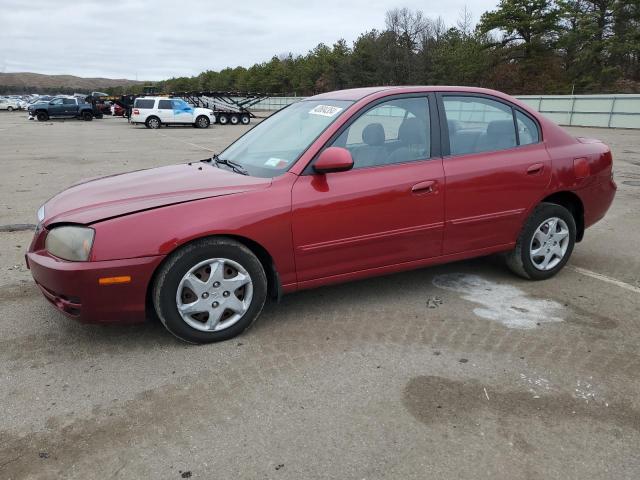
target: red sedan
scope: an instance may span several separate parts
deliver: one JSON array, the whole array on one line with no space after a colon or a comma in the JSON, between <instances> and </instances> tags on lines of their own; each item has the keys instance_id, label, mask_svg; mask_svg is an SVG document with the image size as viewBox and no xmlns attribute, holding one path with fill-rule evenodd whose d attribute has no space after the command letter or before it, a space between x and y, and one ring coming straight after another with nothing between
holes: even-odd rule
<instances>
[{"instance_id":1,"label":"red sedan","mask_svg":"<svg viewBox=\"0 0 640 480\"><path fill-rule=\"evenodd\" d=\"M610 148L597 140L574 137L514 98L496 91L459 87L384 87L338 91L315 96L284 108L246 133L220 154L206 160L112 176L77 184L48 201L39 211L39 225L26 257L29 268L46 298L65 314L84 322L135 322L155 313L170 332L188 342L208 342L228 339L246 330L259 315L267 297L277 298L287 292L505 251L508 265L519 276L534 280L550 278L564 266L586 229L604 216L615 195Z\"/></svg>"}]
</instances>

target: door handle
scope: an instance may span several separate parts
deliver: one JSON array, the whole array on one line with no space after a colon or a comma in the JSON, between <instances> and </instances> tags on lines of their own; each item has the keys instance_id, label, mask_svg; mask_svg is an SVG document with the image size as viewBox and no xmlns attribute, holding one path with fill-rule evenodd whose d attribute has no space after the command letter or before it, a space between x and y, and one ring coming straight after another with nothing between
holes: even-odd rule
<instances>
[{"instance_id":1,"label":"door handle","mask_svg":"<svg viewBox=\"0 0 640 480\"><path fill-rule=\"evenodd\" d=\"M526 171L528 175L533 175L541 173L544 169L544 164L540 163L536 163L528 167Z\"/></svg>"},{"instance_id":2,"label":"door handle","mask_svg":"<svg viewBox=\"0 0 640 480\"><path fill-rule=\"evenodd\" d=\"M427 181L419 182L412 187L412 193L417 194L425 194L434 192L434 188L437 182L434 180L429 180Z\"/></svg>"}]
</instances>

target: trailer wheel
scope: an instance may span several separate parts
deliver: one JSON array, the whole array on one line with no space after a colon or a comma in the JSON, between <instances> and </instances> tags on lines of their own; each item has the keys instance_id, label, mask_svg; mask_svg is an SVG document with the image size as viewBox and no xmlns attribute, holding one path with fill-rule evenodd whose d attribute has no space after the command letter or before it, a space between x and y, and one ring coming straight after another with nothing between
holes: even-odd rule
<instances>
[{"instance_id":1,"label":"trailer wheel","mask_svg":"<svg viewBox=\"0 0 640 480\"><path fill-rule=\"evenodd\" d=\"M222 125L226 125L229 121L229 119L227 115L225 114L221 114L218 118L218 123Z\"/></svg>"},{"instance_id":2,"label":"trailer wheel","mask_svg":"<svg viewBox=\"0 0 640 480\"><path fill-rule=\"evenodd\" d=\"M230 122L232 125L236 125L239 123L240 119L238 115L233 114L230 118Z\"/></svg>"},{"instance_id":3,"label":"trailer wheel","mask_svg":"<svg viewBox=\"0 0 640 480\"><path fill-rule=\"evenodd\" d=\"M248 125L250 122L250 116L247 114L243 114L240 119L242 124L244 125Z\"/></svg>"}]
</instances>

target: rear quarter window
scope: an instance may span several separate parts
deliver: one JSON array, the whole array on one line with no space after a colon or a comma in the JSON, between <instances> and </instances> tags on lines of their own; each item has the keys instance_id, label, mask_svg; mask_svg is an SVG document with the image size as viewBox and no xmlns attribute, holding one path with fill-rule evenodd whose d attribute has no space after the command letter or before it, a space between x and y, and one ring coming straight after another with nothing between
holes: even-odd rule
<instances>
[{"instance_id":1,"label":"rear quarter window","mask_svg":"<svg viewBox=\"0 0 640 480\"><path fill-rule=\"evenodd\" d=\"M155 100L151 99L136 99L134 103L134 107L136 108L143 109L152 109L154 108Z\"/></svg>"}]
</instances>

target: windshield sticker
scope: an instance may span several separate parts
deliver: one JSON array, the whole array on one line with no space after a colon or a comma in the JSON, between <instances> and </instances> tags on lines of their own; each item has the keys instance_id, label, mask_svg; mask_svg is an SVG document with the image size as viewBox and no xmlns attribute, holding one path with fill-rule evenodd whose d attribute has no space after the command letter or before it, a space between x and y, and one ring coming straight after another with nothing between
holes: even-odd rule
<instances>
[{"instance_id":1,"label":"windshield sticker","mask_svg":"<svg viewBox=\"0 0 640 480\"><path fill-rule=\"evenodd\" d=\"M333 106L325 105L318 105L308 112L311 114L324 116L331 117L335 115L342 110L342 108Z\"/></svg>"},{"instance_id":2,"label":"windshield sticker","mask_svg":"<svg viewBox=\"0 0 640 480\"><path fill-rule=\"evenodd\" d=\"M270 167L281 168L287 165L288 163L287 161L279 158L271 157L266 161L264 165Z\"/></svg>"}]
</instances>

